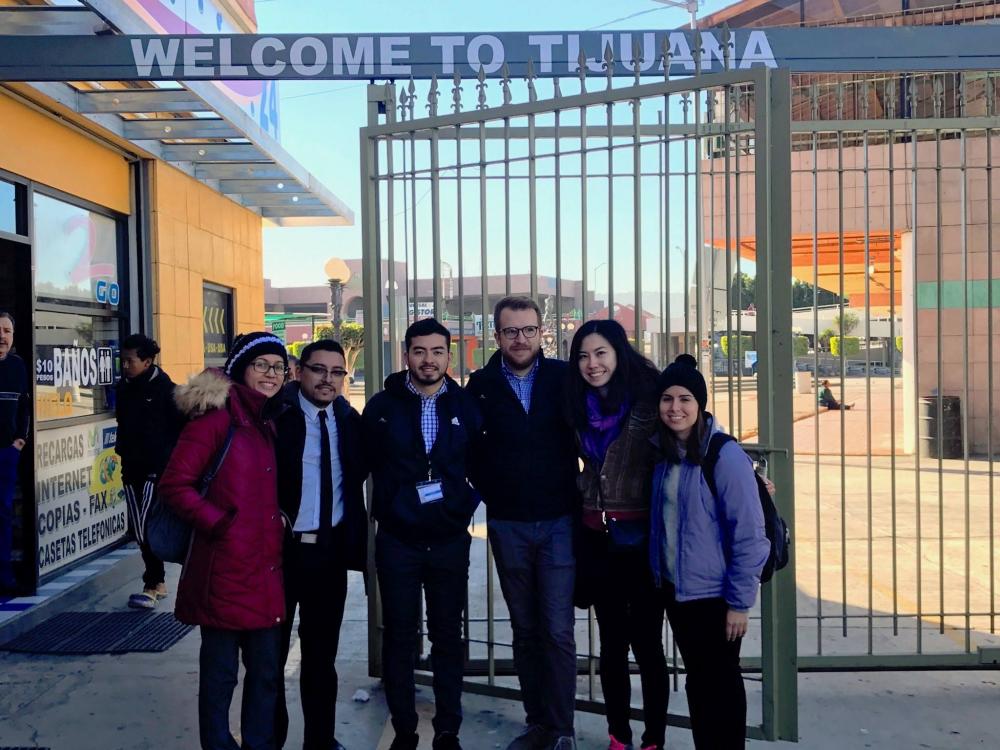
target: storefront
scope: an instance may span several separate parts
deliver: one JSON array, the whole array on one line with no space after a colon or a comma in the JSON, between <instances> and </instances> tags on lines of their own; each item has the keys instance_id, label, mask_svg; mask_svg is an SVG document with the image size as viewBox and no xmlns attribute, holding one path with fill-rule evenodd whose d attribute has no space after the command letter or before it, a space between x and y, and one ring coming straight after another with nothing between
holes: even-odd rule
<instances>
[{"instance_id":1,"label":"storefront","mask_svg":"<svg viewBox=\"0 0 1000 750\"><path fill-rule=\"evenodd\" d=\"M129 528L122 492L120 460L114 451L117 425L114 412L120 341L134 331L152 336L162 348L159 363L178 383L204 367L222 364L237 332L264 328L263 226L351 224L354 214L278 145L274 87L235 91L210 83L162 87L115 82L19 84L0 82L0 307L16 319L14 351L24 360L32 387L32 429L19 466L13 517L13 561L19 594L32 591L42 582L128 538ZM89 10L17 16L21 33L45 34L48 24L79 18L84 29L106 25L121 33L162 33L184 9L167 0L106 4L100 19ZM252 4L235 0L204 1L213 21L232 31L254 31Z\"/></svg>"}]
</instances>

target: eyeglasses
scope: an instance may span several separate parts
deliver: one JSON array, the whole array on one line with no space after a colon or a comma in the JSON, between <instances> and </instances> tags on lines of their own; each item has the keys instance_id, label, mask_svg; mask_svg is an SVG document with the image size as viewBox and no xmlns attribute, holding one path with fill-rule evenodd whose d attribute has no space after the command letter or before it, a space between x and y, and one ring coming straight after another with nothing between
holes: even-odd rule
<instances>
[{"instance_id":1,"label":"eyeglasses","mask_svg":"<svg viewBox=\"0 0 1000 750\"><path fill-rule=\"evenodd\" d=\"M529 325L529 326L519 327L507 327L500 329L500 333L508 340L516 340L519 334L523 334L526 339L532 339L538 334L539 326Z\"/></svg>"},{"instance_id":2,"label":"eyeglasses","mask_svg":"<svg viewBox=\"0 0 1000 750\"><path fill-rule=\"evenodd\" d=\"M320 365L304 365L303 367L322 379L330 378L337 379L343 378L347 375L347 371L339 368L330 370Z\"/></svg>"},{"instance_id":3,"label":"eyeglasses","mask_svg":"<svg viewBox=\"0 0 1000 750\"><path fill-rule=\"evenodd\" d=\"M252 367L258 374L272 373L277 376L284 376L287 374L288 370L284 363L269 364L263 360L256 360L252 362Z\"/></svg>"}]
</instances>

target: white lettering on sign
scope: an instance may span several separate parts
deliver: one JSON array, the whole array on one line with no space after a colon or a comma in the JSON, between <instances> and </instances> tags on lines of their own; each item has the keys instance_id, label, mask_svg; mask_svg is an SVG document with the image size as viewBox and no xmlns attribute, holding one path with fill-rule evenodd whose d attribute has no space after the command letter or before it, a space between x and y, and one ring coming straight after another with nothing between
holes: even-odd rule
<instances>
[{"instance_id":1,"label":"white lettering on sign","mask_svg":"<svg viewBox=\"0 0 1000 750\"><path fill-rule=\"evenodd\" d=\"M404 36L390 36L380 38L380 66L381 74L386 76L401 75L409 75L412 67L407 63L409 52L410 37ZM397 64L400 60L406 64Z\"/></svg>"},{"instance_id":2,"label":"white lettering on sign","mask_svg":"<svg viewBox=\"0 0 1000 750\"><path fill-rule=\"evenodd\" d=\"M172 76L176 63L180 47L180 39L175 38L169 39L165 49L162 39L155 38L150 40L138 39L131 39L131 46L138 74L142 76L152 76L154 66L158 68L161 74L168 77Z\"/></svg>"},{"instance_id":3,"label":"white lettering on sign","mask_svg":"<svg viewBox=\"0 0 1000 750\"><path fill-rule=\"evenodd\" d=\"M762 31L757 30L750 32L746 47L745 48L739 66L742 69L750 68L753 64L758 63L770 68L776 68L777 64L772 50L766 34Z\"/></svg>"},{"instance_id":4,"label":"white lettering on sign","mask_svg":"<svg viewBox=\"0 0 1000 750\"><path fill-rule=\"evenodd\" d=\"M293 70L304 76L314 76L322 74L328 65L328 54L326 46L319 39L312 37L298 38L290 47L290 60ZM307 49L311 50L313 62L309 63L305 62L303 52Z\"/></svg>"},{"instance_id":5,"label":"white lettering on sign","mask_svg":"<svg viewBox=\"0 0 1000 750\"><path fill-rule=\"evenodd\" d=\"M215 69L212 65L203 65L212 61L213 57L214 39L184 38L183 43L184 67L184 78L205 77L215 76Z\"/></svg>"},{"instance_id":6,"label":"white lettering on sign","mask_svg":"<svg viewBox=\"0 0 1000 750\"><path fill-rule=\"evenodd\" d=\"M562 35L548 34L540 34L538 35L529 35L528 40L529 45L535 46L539 46L539 54L540 72L545 73L552 73L553 51L554 47L562 44L563 40Z\"/></svg>"},{"instance_id":7,"label":"white lettering on sign","mask_svg":"<svg viewBox=\"0 0 1000 750\"><path fill-rule=\"evenodd\" d=\"M248 75L248 67L245 65L232 65L232 40L228 38L223 38L219 40L219 48L220 66L219 64L220 75L238 77Z\"/></svg>"},{"instance_id":8,"label":"white lettering on sign","mask_svg":"<svg viewBox=\"0 0 1000 750\"><path fill-rule=\"evenodd\" d=\"M435 47L440 47L441 51L441 69L443 74L449 75L454 74L455 48L465 44L465 36L431 36L430 40L430 44Z\"/></svg>"},{"instance_id":9,"label":"white lettering on sign","mask_svg":"<svg viewBox=\"0 0 1000 750\"><path fill-rule=\"evenodd\" d=\"M357 75L363 65L366 76L374 73L374 53L373 36L358 37L355 49L351 49L349 39L342 37L334 37L332 43L332 57L334 74L343 75L344 65L347 65L348 71L352 74Z\"/></svg>"},{"instance_id":10,"label":"white lettering on sign","mask_svg":"<svg viewBox=\"0 0 1000 750\"><path fill-rule=\"evenodd\" d=\"M271 37L266 37L255 41L251 49L251 64L256 71L264 75L280 75L286 67L286 63L278 58L277 53L273 56L276 61L268 63L264 58L265 51L270 51L275 53L284 52L285 46L281 40Z\"/></svg>"},{"instance_id":11,"label":"white lettering on sign","mask_svg":"<svg viewBox=\"0 0 1000 750\"><path fill-rule=\"evenodd\" d=\"M478 35L470 41L467 50L467 60L470 67L477 72L481 65L484 73L488 75L499 71L503 65L505 57L504 47L500 39L492 35ZM491 50L489 62L483 60L481 51L483 47L487 47Z\"/></svg>"}]
</instances>

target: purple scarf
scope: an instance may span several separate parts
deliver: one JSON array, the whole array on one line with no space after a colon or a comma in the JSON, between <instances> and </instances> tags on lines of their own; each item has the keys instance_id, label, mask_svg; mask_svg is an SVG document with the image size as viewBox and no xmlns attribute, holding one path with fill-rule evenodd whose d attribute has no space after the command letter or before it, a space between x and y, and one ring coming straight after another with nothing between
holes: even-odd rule
<instances>
[{"instance_id":1,"label":"purple scarf","mask_svg":"<svg viewBox=\"0 0 1000 750\"><path fill-rule=\"evenodd\" d=\"M582 430L580 437L582 448L585 456L598 464L602 465L608 449L611 444L620 434L625 424L629 406L627 402L623 402L616 413L606 416L601 409L601 399L597 392L592 389L587 392L586 399L586 410L588 421L588 426Z\"/></svg>"}]
</instances>

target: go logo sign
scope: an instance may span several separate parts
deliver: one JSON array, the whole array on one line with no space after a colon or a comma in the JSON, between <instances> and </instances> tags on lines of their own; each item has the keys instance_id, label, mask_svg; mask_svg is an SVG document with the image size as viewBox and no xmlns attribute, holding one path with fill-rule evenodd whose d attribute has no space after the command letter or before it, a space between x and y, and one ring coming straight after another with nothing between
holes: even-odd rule
<instances>
[{"instance_id":1,"label":"go logo sign","mask_svg":"<svg viewBox=\"0 0 1000 750\"><path fill-rule=\"evenodd\" d=\"M117 307L120 301L120 288L117 282L109 281L105 279L101 279L97 281L95 288L95 296L98 302L103 303L109 303Z\"/></svg>"}]
</instances>

